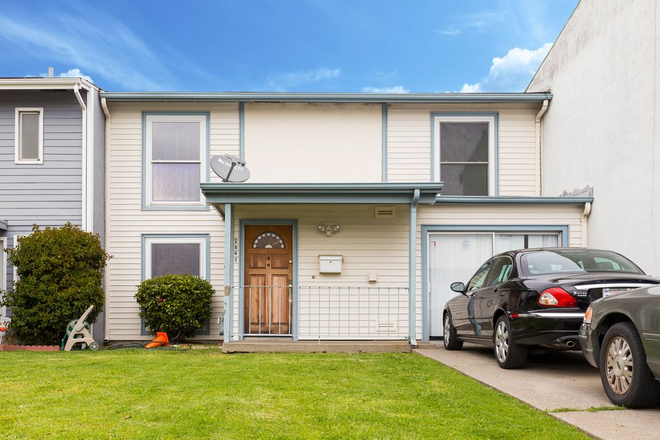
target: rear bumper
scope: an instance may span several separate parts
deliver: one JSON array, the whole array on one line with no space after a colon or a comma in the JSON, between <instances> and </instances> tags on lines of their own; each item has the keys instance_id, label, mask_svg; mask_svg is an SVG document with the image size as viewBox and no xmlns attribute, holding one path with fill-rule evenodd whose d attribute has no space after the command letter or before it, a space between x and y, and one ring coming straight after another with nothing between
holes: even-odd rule
<instances>
[{"instance_id":1,"label":"rear bumper","mask_svg":"<svg viewBox=\"0 0 660 440\"><path fill-rule=\"evenodd\" d=\"M578 333L584 317L584 312L579 310L565 311L541 310L517 314L519 316L511 320L512 329L515 342L521 345L539 345L557 348L580 348L580 342Z\"/></svg>"}]
</instances>

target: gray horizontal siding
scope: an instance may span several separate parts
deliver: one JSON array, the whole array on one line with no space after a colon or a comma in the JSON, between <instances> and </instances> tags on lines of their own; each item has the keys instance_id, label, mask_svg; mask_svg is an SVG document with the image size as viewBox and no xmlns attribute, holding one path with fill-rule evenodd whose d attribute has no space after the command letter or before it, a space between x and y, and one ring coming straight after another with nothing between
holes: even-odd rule
<instances>
[{"instance_id":1,"label":"gray horizontal siding","mask_svg":"<svg viewBox=\"0 0 660 440\"><path fill-rule=\"evenodd\" d=\"M61 226L67 222L80 225L82 217L82 111L72 91L43 91L41 92L0 92L0 219L8 221L7 231L0 232L1 236L7 236L9 247L14 247L13 236L30 234L34 224L38 224L41 228ZM15 155L15 111L16 107L40 107L44 109L44 130L43 145L44 159L42 165L18 165L14 163ZM13 270L7 268L7 289L12 285Z\"/></svg>"}]
</instances>

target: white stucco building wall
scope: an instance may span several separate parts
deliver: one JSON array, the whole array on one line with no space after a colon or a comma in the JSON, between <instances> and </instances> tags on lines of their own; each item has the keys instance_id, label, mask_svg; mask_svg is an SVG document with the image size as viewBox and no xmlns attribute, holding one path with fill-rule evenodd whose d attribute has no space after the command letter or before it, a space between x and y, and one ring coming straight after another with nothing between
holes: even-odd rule
<instances>
[{"instance_id":1,"label":"white stucco building wall","mask_svg":"<svg viewBox=\"0 0 660 440\"><path fill-rule=\"evenodd\" d=\"M553 99L543 121L543 196L553 196L589 185L593 187L595 200L589 222L589 243L591 247L608 248L625 254L650 274L660 276L660 91L658 79L660 72L660 7L655 0L629 0L625 2L593 0L582 0L529 86L527 92L551 91Z\"/></svg>"}]
</instances>

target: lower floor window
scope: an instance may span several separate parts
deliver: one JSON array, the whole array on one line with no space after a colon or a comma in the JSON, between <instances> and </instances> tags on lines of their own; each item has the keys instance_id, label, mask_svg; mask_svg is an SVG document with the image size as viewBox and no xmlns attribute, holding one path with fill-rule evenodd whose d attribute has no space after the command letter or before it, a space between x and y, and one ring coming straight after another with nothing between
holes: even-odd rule
<instances>
[{"instance_id":1,"label":"lower floor window","mask_svg":"<svg viewBox=\"0 0 660 440\"><path fill-rule=\"evenodd\" d=\"M144 273L144 279L156 278L165 275L193 275L204 279L208 278L207 268L208 254L207 248L208 242L208 236L170 236L145 236L144 242L145 246Z\"/></svg>"}]
</instances>

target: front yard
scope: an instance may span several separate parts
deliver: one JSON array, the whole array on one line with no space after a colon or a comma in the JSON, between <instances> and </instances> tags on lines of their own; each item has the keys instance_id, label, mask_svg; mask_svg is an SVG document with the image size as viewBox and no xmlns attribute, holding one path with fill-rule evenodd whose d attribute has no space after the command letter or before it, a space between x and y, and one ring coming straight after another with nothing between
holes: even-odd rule
<instances>
[{"instance_id":1,"label":"front yard","mask_svg":"<svg viewBox=\"0 0 660 440\"><path fill-rule=\"evenodd\" d=\"M193 350L184 352L117 350L113 351L64 353L0 352L0 437L8 438L266 438L586 438L579 431L438 363L415 354L370 354L350 355L328 354L227 355L215 350Z\"/></svg>"}]
</instances>

